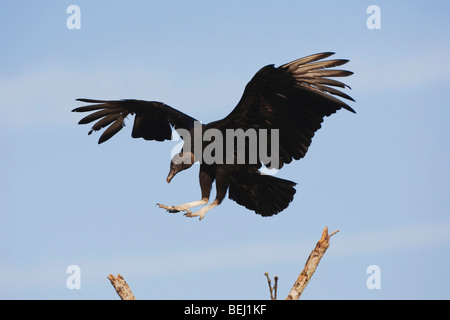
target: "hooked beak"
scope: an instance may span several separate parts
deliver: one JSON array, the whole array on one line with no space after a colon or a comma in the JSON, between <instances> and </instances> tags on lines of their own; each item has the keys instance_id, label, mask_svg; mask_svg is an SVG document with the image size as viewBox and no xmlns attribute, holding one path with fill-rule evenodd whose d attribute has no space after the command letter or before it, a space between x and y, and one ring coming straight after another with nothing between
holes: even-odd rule
<instances>
[{"instance_id":1,"label":"hooked beak","mask_svg":"<svg viewBox=\"0 0 450 320\"><path fill-rule=\"evenodd\" d=\"M170 182L173 178L175 175L175 173L171 170L168 175L166 179L167 183L171 183Z\"/></svg>"}]
</instances>

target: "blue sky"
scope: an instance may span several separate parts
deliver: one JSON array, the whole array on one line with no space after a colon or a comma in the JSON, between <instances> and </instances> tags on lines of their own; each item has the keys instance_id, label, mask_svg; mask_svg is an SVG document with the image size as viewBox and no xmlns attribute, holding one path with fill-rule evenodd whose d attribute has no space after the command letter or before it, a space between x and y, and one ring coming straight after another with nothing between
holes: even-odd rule
<instances>
[{"instance_id":1,"label":"blue sky","mask_svg":"<svg viewBox=\"0 0 450 320\"><path fill-rule=\"evenodd\" d=\"M121 273L139 299L267 299L269 295L264 272L279 276L279 297L285 298L325 226L332 230L340 229L304 293L302 299L448 299L450 256L450 169L448 88L450 84L449 1L316 1L230 1L219 3L208 1L117 1L113 3L106 1L3 1L0 5L0 94L2 101L0 124L1 162L0 299L118 299L106 275ZM69 111L80 105L74 100L79 97L112 99L131 98L163 101L206 123L226 116L238 102L245 86L258 69L268 64L279 65L307 55L332 50L338 58L351 59L346 68L356 73L347 79L357 115L342 111L325 120L305 158L281 169L277 176L298 182L296 196L290 206L276 217L263 218L227 199L200 222L156 208L155 203L178 204L200 199L197 166L176 176L170 184L166 183L171 150L178 142L149 142L130 138L131 123L108 143L97 145L98 134L87 136L89 126L77 126L80 116ZM68 30L66 8L73 3L81 8L81 30ZM367 6L374 4L381 8L381 30L367 29ZM81 271L81 289L68 290L66 267L77 264ZM370 264L380 266L381 289L369 290L366 284Z\"/></svg>"}]
</instances>

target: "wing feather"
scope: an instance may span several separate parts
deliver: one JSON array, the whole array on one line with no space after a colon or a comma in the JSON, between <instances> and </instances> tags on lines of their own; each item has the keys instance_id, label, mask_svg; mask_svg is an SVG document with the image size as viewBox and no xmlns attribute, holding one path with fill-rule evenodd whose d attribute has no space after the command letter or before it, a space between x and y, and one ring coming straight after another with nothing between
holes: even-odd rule
<instances>
[{"instance_id":1,"label":"wing feather","mask_svg":"<svg viewBox=\"0 0 450 320\"><path fill-rule=\"evenodd\" d=\"M94 131L98 131L103 128L110 125L111 123L115 121L120 117L121 117L121 114L117 113L118 114L110 114L106 116L93 125L92 129L90 130L88 134L90 134Z\"/></svg>"},{"instance_id":2,"label":"wing feather","mask_svg":"<svg viewBox=\"0 0 450 320\"><path fill-rule=\"evenodd\" d=\"M94 121L109 115L117 109L102 109L87 116L81 119L78 123L79 124L87 124Z\"/></svg>"},{"instance_id":3,"label":"wing feather","mask_svg":"<svg viewBox=\"0 0 450 320\"><path fill-rule=\"evenodd\" d=\"M298 59L284 65L282 67L288 68L290 70L298 68L299 65L304 65L311 62L319 60L324 59L334 54L334 52L323 52L325 53L321 53L315 54Z\"/></svg>"},{"instance_id":4,"label":"wing feather","mask_svg":"<svg viewBox=\"0 0 450 320\"><path fill-rule=\"evenodd\" d=\"M125 120L128 115L135 115L135 120L132 133L132 138L143 138L146 140L151 140L162 141L171 139L172 128L190 130L194 125L195 119L163 103L154 101L132 100L107 100L85 99L76 99L79 101L94 104L73 109L72 112L94 112L83 118L79 122L79 124L86 124L98 120L92 127L88 134L102 129L108 127L99 139L99 144L108 140L122 129L125 125Z\"/></svg>"},{"instance_id":5,"label":"wing feather","mask_svg":"<svg viewBox=\"0 0 450 320\"><path fill-rule=\"evenodd\" d=\"M109 126L104 132L99 139L99 144L100 144L108 140L118 132L125 126L124 121L125 120L121 117L118 118L118 119L114 121L114 123Z\"/></svg>"}]
</instances>

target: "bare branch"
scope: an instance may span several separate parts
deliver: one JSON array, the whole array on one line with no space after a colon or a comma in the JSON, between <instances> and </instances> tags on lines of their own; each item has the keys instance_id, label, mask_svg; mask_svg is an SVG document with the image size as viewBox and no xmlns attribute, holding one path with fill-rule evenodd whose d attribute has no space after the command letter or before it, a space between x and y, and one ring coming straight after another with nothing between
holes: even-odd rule
<instances>
[{"instance_id":1,"label":"bare branch","mask_svg":"<svg viewBox=\"0 0 450 320\"><path fill-rule=\"evenodd\" d=\"M315 271L321 259L325 253L330 244L329 241L330 237L340 231L338 230L334 232L329 235L327 226L323 231L321 239L317 242L316 246L311 253L303 269L287 297L286 300L298 300L304 289L308 283Z\"/></svg>"},{"instance_id":2,"label":"bare branch","mask_svg":"<svg viewBox=\"0 0 450 320\"><path fill-rule=\"evenodd\" d=\"M274 282L275 282L274 286L273 290L274 288L274 300L277 300L277 288L278 280L278 276L274 276Z\"/></svg>"},{"instance_id":3,"label":"bare branch","mask_svg":"<svg viewBox=\"0 0 450 320\"><path fill-rule=\"evenodd\" d=\"M274 277L274 281L275 283L273 289L272 287L270 278L268 273L266 271L265 275L267 279L269 287L271 300L276 300L277 298L277 287L278 277L276 276Z\"/></svg>"},{"instance_id":4,"label":"bare branch","mask_svg":"<svg viewBox=\"0 0 450 320\"><path fill-rule=\"evenodd\" d=\"M136 300L131 290L126 282L123 277L119 274L115 278L114 276L110 274L107 278L109 279L111 283L114 287L117 293L122 300Z\"/></svg>"}]
</instances>

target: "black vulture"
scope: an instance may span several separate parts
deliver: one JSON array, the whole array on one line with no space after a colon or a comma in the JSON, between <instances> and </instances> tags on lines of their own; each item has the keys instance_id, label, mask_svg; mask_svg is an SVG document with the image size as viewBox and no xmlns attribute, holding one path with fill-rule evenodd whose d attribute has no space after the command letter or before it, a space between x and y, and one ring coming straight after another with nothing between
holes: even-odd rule
<instances>
[{"instance_id":1,"label":"black vulture","mask_svg":"<svg viewBox=\"0 0 450 320\"><path fill-rule=\"evenodd\" d=\"M184 143L181 152L172 158L167 183L178 173L190 167L195 162L200 162L199 177L201 192L201 200L174 206L158 205L171 212L185 211L186 216L203 218L206 212L220 204L228 192L230 199L262 216L272 216L287 208L296 193L294 182L261 173L262 165L278 169L284 165L304 157L315 133L320 128L325 116L329 116L342 108L355 113L353 109L337 97L354 101L351 97L335 88L351 88L344 83L330 78L350 76L353 72L329 68L346 64L348 60L341 59L323 60L335 53L325 52L308 56L277 67L272 64L261 68L246 86L243 95L235 108L223 119L206 124L201 124L195 119L161 102L129 99L125 100L108 100L76 99L91 104L76 108L74 112L93 112L81 120L78 124L85 124L96 121L89 133L107 127L97 143L104 143L123 128L125 119L129 115L135 116L131 137L158 141L171 140L173 129L181 133ZM258 144L256 149L250 145L250 135L244 135L244 156L241 158L242 148L236 147L237 135L226 135L230 131L249 133L251 129L260 140L265 133L265 145ZM225 138L225 142L211 153L215 161L201 161L201 156L218 138L217 134L207 139L203 136L209 129ZM215 180L216 186L216 199L208 205L212 185ZM197 212L191 212L191 207L206 205ZM251 151L257 150L256 158L250 159ZM276 132L269 140L267 131ZM231 139L233 148L227 149ZM197 140L198 132L202 138ZM267 157L263 157L262 148Z\"/></svg>"}]
</instances>

